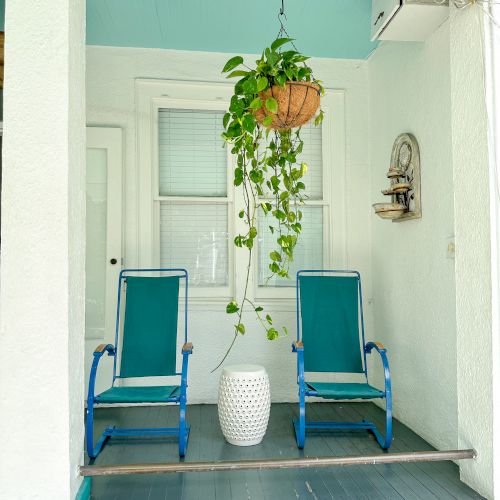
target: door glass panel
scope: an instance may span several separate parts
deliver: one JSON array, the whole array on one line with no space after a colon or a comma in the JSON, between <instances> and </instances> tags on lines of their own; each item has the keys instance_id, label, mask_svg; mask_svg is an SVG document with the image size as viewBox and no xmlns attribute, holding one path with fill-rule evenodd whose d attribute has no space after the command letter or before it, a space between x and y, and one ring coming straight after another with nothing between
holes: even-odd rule
<instances>
[{"instance_id":1,"label":"door glass panel","mask_svg":"<svg viewBox=\"0 0 500 500\"><path fill-rule=\"evenodd\" d=\"M86 213L86 338L98 339L104 338L105 328L106 269L107 186L107 150L101 149L87 148Z\"/></svg>"}]
</instances>

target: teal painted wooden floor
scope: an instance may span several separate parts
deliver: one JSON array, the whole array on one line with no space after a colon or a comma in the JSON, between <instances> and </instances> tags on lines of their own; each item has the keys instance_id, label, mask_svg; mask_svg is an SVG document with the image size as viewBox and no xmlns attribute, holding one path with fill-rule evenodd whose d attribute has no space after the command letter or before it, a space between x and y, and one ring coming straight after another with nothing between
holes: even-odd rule
<instances>
[{"instance_id":1,"label":"teal painted wooden floor","mask_svg":"<svg viewBox=\"0 0 500 500\"><path fill-rule=\"evenodd\" d=\"M435 463L375 465L313 469L148 475L134 476L98 477L93 479L92 498L96 500L158 500L252 500L309 499L313 500L334 499L476 499L483 498L459 481L458 467L450 462ZM245 448L232 446L225 442L220 430L216 405L194 405L188 407L188 418L191 425L191 434L186 461L220 460L368 454L382 453L372 436L364 431L309 433L303 453L296 448L291 421L297 410L297 404L273 404L267 435L259 446ZM108 442L95 464L109 464L177 461L177 443L173 440L123 440L115 439ZM111 423L124 427L146 427L175 425L178 413L177 407L147 407L100 409L96 410L96 432ZM308 419L355 421L367 417L382 425L384 413L372 403L308 403ZM395 438L391 451L417 451L433 449L428 443L399 422L395 422Z\"/></svg>"}]
</instances>

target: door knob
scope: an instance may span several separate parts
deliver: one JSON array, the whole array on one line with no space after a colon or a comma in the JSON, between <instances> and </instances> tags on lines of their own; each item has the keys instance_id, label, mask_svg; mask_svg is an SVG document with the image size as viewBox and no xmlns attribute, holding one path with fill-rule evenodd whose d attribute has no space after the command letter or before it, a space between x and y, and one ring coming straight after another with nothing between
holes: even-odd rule
<instances>
[{"instance_id":1,"label":"door knob","mask_svg":"<svg viewBox=\"0 0 500 500\"><path fill-rule=\"evenodd\" d=\"M117 259L116 258L112 258L111 260L110 258L110 264L115 265L117 263Z\"/></svg>"}]
</instances>

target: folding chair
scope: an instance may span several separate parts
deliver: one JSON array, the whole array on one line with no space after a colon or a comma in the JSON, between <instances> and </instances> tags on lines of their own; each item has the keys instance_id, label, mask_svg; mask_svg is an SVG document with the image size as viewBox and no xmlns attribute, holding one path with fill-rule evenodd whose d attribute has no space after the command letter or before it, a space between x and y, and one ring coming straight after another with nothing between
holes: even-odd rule
<instances>
[{"instance_id":1,"label":"folding chair","mask_svg":"<svg viewBox=\"0 0 500 500\"><path fill-rule=\"evenodd\" d=\"M189 434L189 427L186 420L188 358L193 349L192 344L187 342L187 319L188 275L185 269L125 269L120 272L118 287L118 295L115 344L102 344L94 351L88 390L86 424L86 442L87 452L90 458L97 457L107 440L112 437L139 437L178 436L180 458L185 455ZM110 404L133 403L166 403L177 403L180 407L178 427L128 429L111 426L107 427L94 448L94 405L102 403ZM99 361L105 352L114 358L113 377L111 387L95 396L95 380ZM180 279L185 280L184 307L184 344L182 348L182 371L177 373L176 362ZM160 377L180 375L180 385L144 386L120 386L116 381L139 377ZM144 273L173 273L173 275L153 277L140 275ZM120 312L123 300L125 302L123 328L120 319Z\"/></svg>"},{"instance_id":2,"label":"folding chair","mask_svg":"<svg viewBox=\"0 0 500 500\"><path fill-rule=\"evenodd\" d=\"M299 448L304 448L306 430L338 430L363 429L372 432L380 446L384 449L390 448L392 437L392 403L390 370L386 350L382 344L377 342L365 343L361 283L360 274L356 271L314 270L302 270L297 273L297 341L293 342L292 350L297 353L297 370L299 393L299 417L294 423L297 444ZM335 400L380 398L386 400L386 413L385 438L378 430L375 424L367 420L359 422L318 422L306 421L306 397L316 397ZM385 390L380 390L369 384L366 357L374 349L380 354L384 370L385 380ZM364 374L366 383L315 382L306 381L306 372Z\"/></svg>"}]
</instances>

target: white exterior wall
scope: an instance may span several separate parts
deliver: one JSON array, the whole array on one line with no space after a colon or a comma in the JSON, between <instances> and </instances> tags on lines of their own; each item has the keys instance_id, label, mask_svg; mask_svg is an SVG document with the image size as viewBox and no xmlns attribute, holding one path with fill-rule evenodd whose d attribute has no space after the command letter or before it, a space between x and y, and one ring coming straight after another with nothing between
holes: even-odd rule
<instances>
[{"instance_id":1,"label":"white exterior wall","mask_svg":"<svg viewBox=\"0 0 500 500\"><path fill-rule=\"evenodd\" d=\"M456 249L456 269L457 355L458 411L459 447L474 447L478 452L478 460L461 463L461 479L489 498L494 497L493 456L493 438L492 335L498 336L498 331L492 331L491 247L488 149L484 75L484 56L482 44L482 18L480 7L452 12L450 53L451 58L452 133L455 213Z\"/></svg>"},{"instance_id":2,"label":"white exterior wall","mask_svg":"<svg viewBox=\"0 0 500 500\"><path fill-rule=\"evenodd\" d=\"M445 449L455 448L457 443L456 345L454 260L447 257L447 245L454 232L453 187L449 46L449 26L447 22L424 43L386 43L380 46L369 60L372 181L372 202L388 201L381 193L389 184L386 174L389 167L393 142L400 133L409 132L415 135L420 146L423 219L394 223L372 215L374 324L375 335L388 349L393 381L395 416L438 448Z\"/></svg>"},{"instance_id":3,"label":"white exterior wall","mask_svg":"<svg viewBox=\"0 0 500 500\"><path fill-rule=\"evenodd\" d=\"M81 0L56 0L46 2L30 1L8 2L6 17L7 40L6 45L2 202L2 248L0 350L0 496L4 499L73 499L81 480L76 469L82 459L83 441L84 267L85 215L84 153L85 138L84 71L85 2Z\"/></svg>"},{"instance_id":4,"label":"white exterior wall","mask_svg":"<svg viewBox=\"0 0 500 500\"><path fill-rule=\"evenodd\" d=\"M227 82L220 71L230 55L226 54L187 52L166 50L87 47L87 125L120 126L124 131L125 157L124 224L124 244L125 266L137 265L139 245L151 245L146 241L139 241L138 234L136 131L136 117L134 99L134 78L143 78ZM370 181L367 113L368 103L366 62L317 59L312 62L316 73L327 86L346 90L347 183L346 210L347 235L337 235L333 227L333 237L345 238L349 266L360 270L364 279L368 338L370 334L371 319L370 292L371 288L370 263ZM225 313L225 304L190 307L190 336L195 346L194 354L190 360L190 377L189 402L212 403L217 399L219 372L210 374L224 353L232 337L234 319ZM291 333L289 338L273 342L266 340L264 333L248 316L246 336L240 338L226 363L252 362L264 365L270 374L272 401L296 400L295 369L295 356L291 352L290 345L295 336L295 306L291 301L289 306L272 314L276 324L287 324ZM86 367L88 372L91 360L91 351L99 341L88 341Z\"/></svg>"}]
</instances>

